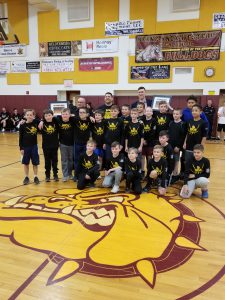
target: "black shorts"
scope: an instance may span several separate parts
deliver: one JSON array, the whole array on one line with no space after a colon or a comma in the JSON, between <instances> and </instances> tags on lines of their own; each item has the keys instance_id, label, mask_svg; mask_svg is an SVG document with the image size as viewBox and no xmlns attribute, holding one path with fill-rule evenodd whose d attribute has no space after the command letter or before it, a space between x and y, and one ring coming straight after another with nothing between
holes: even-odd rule
<instances>
[{"instance_id":1,"label":"black shorts","mask_svg":"<svg viewBox=\"0 0 225 300\"><path fill-rule=\"evenodd\" d=\"M225 124L218 124L217 129L218 132L221 132L223 130L224 133L225 131Z\"/></svg>"},{"instance_id":2,"label":"black shorts","mask_svg":"<svg viewBox=\"0 0 225 300\"><path fill-rule=\"evenodd\" d=\"M33 165L39 165L39 160L38 147L39 146L35 145L30 147L25 147L24 150L24 154L22 158L22 164L29 165L30 161L31 158L31 160Z\"/></svg>"}]
</instances>

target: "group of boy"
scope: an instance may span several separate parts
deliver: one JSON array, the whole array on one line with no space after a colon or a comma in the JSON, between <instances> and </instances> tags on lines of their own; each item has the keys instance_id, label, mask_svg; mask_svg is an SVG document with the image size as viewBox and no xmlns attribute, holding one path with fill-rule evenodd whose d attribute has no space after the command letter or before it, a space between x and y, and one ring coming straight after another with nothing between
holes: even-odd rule
<instances>
[{"instance_id":1,"label":"group of boy","mask_svg":"<svg viewBox=\"0 0 225 300\"><path fill-rule=\"evenodd\" d=\"M64 109L59 117L53 117L52 110L44 110L43 119L40 123L34 120L34 114L33 110L27 110L25 116L26 122L20 126L20 146L25 173L24 185L29 183L29 162L30 158L34 167L34 183L40 183L37 174L37 167L39 163L39 157L37 149L37 133L39 129L42 134L42 145L45 161L45 168L46 182L50 181L50 173L52 167L54 180L58 182L58 147L60 147L63 178L61 179L65 182L71 179L77 182L77 189L83 189L88 186L94 186L95 182L100 176L100 171L104 169L106 173L101 186L112 188L111 193L118 193L121 181L125 178L126 183L125 188L127 193L131 191L137 194L144 192L149 192L153 185L157 186L160 195L165 195L168 186L179 179L178 168L180 159L184 182L181 192L182 198L188 198L196 187L200 187L204 198L208 198L208 178L210 174L210 167L209 160L203 157L203 145L207 135L207 123L201 119L201 108L198 104L194 104L191 109L193 117L185 123L182 119L182 110L174 109L172 114L168 112L168 107L166 101L160 101L159 110L153 113L152 108L140 102L133 108L126 104L121 106L121 117L119 107L115 105L110 105L110 117L104 118L105 112L101 109L96 109L91 117L86 107L80 108L77 116L72 116L69 109ZM143 189L141 183L144 179L147 183ZM145 177L145 165L147 165L147 172ZM73 168L75 172L72 176Z\"/></svg>"}]
</instances>

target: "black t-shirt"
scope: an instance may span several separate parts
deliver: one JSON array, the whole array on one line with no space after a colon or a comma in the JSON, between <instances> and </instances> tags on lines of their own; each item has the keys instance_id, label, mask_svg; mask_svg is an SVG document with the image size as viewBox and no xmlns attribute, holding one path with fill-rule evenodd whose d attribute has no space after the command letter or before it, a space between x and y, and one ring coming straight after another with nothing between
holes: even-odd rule
<instances>
[{"instance_id":1,"label":"black t-shirt","mask_svg":"<svg viewBox=\"0 0 225 300\"><path fill-rule=\"evenodd\" d=\"M156 139L158 138L160 131L164 130L168 130L169 126L169 122L170 123L172 119L172 115L168 113L161 113L157 111L155 112L154 113L154 117L156 120Z\"/></svg>"},{"instance_id":2,"label":"black t-shirt","mask_svg":"<svg viewBox=\"0 0 225 300\"><path fill-rule=\"evenodd\" d=\"M45 148L51 149L52 148L57 148L59 144L58 130L58 126L56 122L57 121L49 122L44 121L43 124L43 129L41 130L42 136L42 147Z\"/></svg>"},{"instance_id":3,"label":"black t-shirt","mask_svg":"<svg viewBox=\"0 0 225 300\"><path fill-rule=\"evenodd\" d=\"M60 144L62 144L68 146L72 146L74 143L74 129L73 122L71 118L67 122L63 121L61 116L59 116L54 120L57 120L59 131L59 138Z\"/></svg>"},{"instance_id":4,"label":"black t-shirt","mask_svg":"<svg viewBox=\"0 0 225 300\"><path fill-rule=\"evenodd\" d=\"M207 136L207 130L208 132L207 123L203 120L201 119L197 121L193 120L189 120L187 123L187 127L186 128L187 132L186 147L187 150L191 150L192 151L194 146L197 144L201 144L203 138Z\"/></svg>"},{"instance_id":5,"label":"black t-shirt","mask_svg":"<svg viewBox=\"0 0 225 300\"><path fill-rule=\"evenodd\" d=\"M116 141L123 145L124 138L123 135L124 129L123 120L122 122L121 118L117 118L113 119L112 118L104 121L105 125L105 144L111 145L114 141Z\"/></svg>"},{"instance_id":6,"label":"black t-shirt","mask_svg":"<svg viewBox=\"0 0 225 300\"><path fill-rule=\"evenodd\" d=\"M88 156L86 152L82 154L81 154L79 158L77 170L77 174L82 173L89 174L90 172L94 172L99 170L99 164L98 157L94 152L92 155Z\"/></svg>"},{"instance_id":7,"label":"black t-shirt","mask_svg":"<svg viewBox=\"0 0 225 300\"><path fill-rule=\"evenodd\" d=\"M125 173L127 174L131 172L134 173L141 173L141 161L137 158L135 162L131 162L129 158L127 157L125 160Z\"/></svg>"},{"instance_id":8,"label":"black t-shirt","mask_svg":"<svg viewBox=\"0 0 225 300\"><path fill-rule=\"evenodd\" d=\"M10 117L10 114L7 112L1 112L0 115L0 121L4 120Z\"/></svg>"},{"instance_id":9,"label":"black t-shirt","mask_svg":"<svg viewBox=\"0 0 225 300\"><path fill-rule=\"evenodd\" d=\"M174 150L175 147L177 147L180 149L182 149L185 137L185 125L183 121L178 122L172 121L171 121L169 125L169 142Z\"/></svg>"},{"instance_id":10,"label":"black t-shirt","mask_svg":"<svg viewBox=\"0 0 225 300\"><path fill-rule=\"evenodd\" d=\"M26 147L31 147L35 145L37 145L37 140L38 126L38 122L35 120L29 123L25 123L20 126L19 133L19 145L21 150L25 148Z\"/></svg>"},{"instance_id":11,"label":"black t-shirt","mask_svg":"<svg viewBox=\"0 0 225 300\"><path fill-rule=\"evenodd\" d=\"M112 118L111 113L111 108L113 104L109 105L109 106L104 104L100 106L99 105L98 110L102 110L104 113L104 119L108 119Z\"/></svg>"},{"instance_id":12,"label":"black t-shirt","mask_svg":"<svg viewBox=\"0 0 225 300\"><path fill-rule=\"evenodd\" d=\"M173 150L172 146L169 143L165 146L163 146L163 157L167 162L168 170L168 174L171 174L173 171L174 167Z\"/></svg>"},{"instance_id":13,"label":"black t-shirt","mask_svg":"<svg viewBox=\"0 0 225 300\"><path fill-rule=\"evenodd\" d=\"M161 186L165 188L165 183L167 172L167 162L164 158L160 158L160 160L159 161L155 161L154 158L151 158L148 163L147 170L147 176L145 177L149 177L151 172L153 170L157 172L158 178L162 179L161 180Z\"/></svg>"},{"instance_id":14,"label":"black t-shirt","mask_svg":"<svg viewBox=\"0 0 225 300\"><path fill-rule=\"evenodd\" d=\"M131 122L129 122L125 128L125 137L128 141L128 148L132 147L139 148L141 143L141 140L144 136L144 127L143 123L139 122L139 121L135 123Z\"/></svg>"},{"instance_id":15,"label":"black t-shirt","mask_svg":"<svg viewBox=\"0 0 225 300\"><path fill-rule=\"evenodd\" d=\"M121 116L121 118L124 124L124 128L125 128L127 124L131 121L131 117L129 116Z\"/></svg>"},{"instance_id":16,"label":"black t-shirt","mask_svg":"<svg viewBox=\"0 0 225 300\"><path fill-rule=\"evenodd\" d=\"M188 161L186 164L185 169L184 180L184 184L187 184L188 181L202 177L209 178L210 176L210 162L207 158L203 157L201 160L196 160L193 156L192 160ZM194 175L194 178L189 178L190 173Z\"/></svg>"},{"instance_id":17,"label":"black t-shirt","mask_svg":"<svg viewBox=\"0 0 225 300\"><path fill-rule=\"evenodd\" d=\"M214 120L213 119L215 112L215 108L212 106L210 106L206 105L203 109L203 111L208 119L210 120Z\"/></svg>"},{"instance_id":18,"label":"black t-shirt","mask_svg":"<svg viewBox=\"0 0 225 300\"><path fill-rule=\"evenodd\" d=\"M113 157L112 153L109 158L106 162L106 170L108 170L114 168L121 167L121 169L124 169L124 156L121 152L117 157Z\"/></svg>"},{"instance_id":19,"label":"black t-shirt","mask_svg":"<svg viewBox=\"0 0 225 300\"><path fill-rule=\"evenodd\" d=\"M91 133L91 122L89 118L88 118L85 120L79 119L81 118L72 117L71 119L74 123L74 142L80 144L86 144L90 137Z\"/></svg>"},{"instance_id":20,"label":"black t-shirt","mask_svg":"<svg viewBox=\"0 0 225 300\"><path fill-rule=\"evenodd\" d=\"M18 122L22 119L21 118L20 114L12 114L11 118L14 122Z\"/></svg>"},{"instance_id":21,"label":"black t-shirt","mask_svg":"<svg viewBox=\"0 0 225 300\"><path fill-rule=\"evenodd\" d=\"M99 122L92 123L91 127L92 137L96 142L96 147L98 148L102 148L104 143L105 126L104 122L103 121L98 123Z\"/></svg>"},{"instance_id":22,"label":"black t-shirt","mask_svg":"<svg viewBox=\"0 0 225 300\"><path fill-rule=\"evenodd\" d=\"M144 129L144 139L147 143L147 146L153 147L154 145L155 138L156 126L156 122L154 118L148 119L147 121L146 116L143 121Z\"/></svg>"}]
</instances>

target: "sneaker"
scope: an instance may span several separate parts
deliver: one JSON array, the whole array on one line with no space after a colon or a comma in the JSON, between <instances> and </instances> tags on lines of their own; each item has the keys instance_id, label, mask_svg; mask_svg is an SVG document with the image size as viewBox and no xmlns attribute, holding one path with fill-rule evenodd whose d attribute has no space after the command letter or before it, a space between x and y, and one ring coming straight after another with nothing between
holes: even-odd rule
<instances>
[{"instance_id":1,"label":"sneaker","mask_svg":"<svg viewBox=\"0 0 225 300\"><path fill-rule=\"evenodd\" d=\"M208 190L204 190L204 192L202 189L202 193L201 197L204 198L208 198Z\"/></svg>"},{"instance_id":2,"label":"sneaker","mask_svg":"<svg viewBox=\"0 0 225 300\"><path fill-rule=\"evenodd\" d=\"M69 175L68 179L69 177L69 180L74 180L74 176L73 175Z\"/></svg>"},{"instance_id":3,"label":"sneaker","mask_svg":"<svg viewBox=\"0 0 225 300\"><path fill-rule=\"evenodd\" d=\"M177 176L172 176L172 178L170 182L170 184L174 184L175 183L180 179L179 175L175 175Z\"/></svg>"},{"instance_id":4,"label":"sneaker","mask_svg":"<svg viewBox=\"0 0 225 300\"><path fill-rule=\"evenodd\" d=\"M46 182L50 182L50 177L46 177L45 180Z\"/></svg>"},{"instance_id":5,"label":"sneaker","mask_svg":"<svg viewBox=\"0 0 225 300\"><path fill-rule=\"evenodd\" d=\"M112 193L118 193L119 189L119 186L118 185L114 185L112 189L111 190Z\"/></svg>"},{"instance_id":6,"label":"sneaker","mask_svg":"<svg viewBox=\"0 0 225 300\"><path fill-rule=\"evenodd\" d=\"M39 184L40 182L38 177L36 177L38 176L34 177L34 182L35 184Z\"/></svg>"},{"instance_id":7,"label":"sneaker","mask_svg":"<svg viewBox=\"0 0 225 300\"><path fill-rule=\"evenodd\" d=\"M2 132L5 132L5 129L3 127Z\"/></svg>"},{"instance_id":8,"label":"sneaker","mask_svg":"<svg viewBox=\"0 0 225 300\"><path fill-rule=\"evenodd\" d=\"M54 181L57 182L59 181L58 175L54 175Z\"/></svg>"},{"instance_id":9,"label":"sneaker","mask_svg":"<svg viewBox=\"0 0 225 300\"><path fill-rule=\"evenodd\" d=\"M63 182L67 182L68 181L68 177L63 177L62 180Z\"/></svg>"},{"instance_id":10,"label":"sneaker","mask_svg":"<svg viewBox=\"0 0 225 300\"><path fill-rule=\"evenodd\" d=\"M144 192L148 193L150 190L151 189L149 185L147 185L141 190Z\"/></svg>"},{"instance_id":11,"label":"sneaker","mask_svg":"<svg viewBox=\"0 0 225 300\"><path fill-rule=\"evenodd\" d=\"M131 192L130 188L126 187L125 190L126 193L130 193Z\"/></svg>"},{"instance_id":12,"label":"sneaker","mask_svg":"<svg viewBox=\"0 0 225 300\"><path fill-rule=\"evenodd\" d=\"M30 180L29 181L29 177L25 177L23 181L24 186L25 185L29 184Z\"/></svg>"}]
</instances>

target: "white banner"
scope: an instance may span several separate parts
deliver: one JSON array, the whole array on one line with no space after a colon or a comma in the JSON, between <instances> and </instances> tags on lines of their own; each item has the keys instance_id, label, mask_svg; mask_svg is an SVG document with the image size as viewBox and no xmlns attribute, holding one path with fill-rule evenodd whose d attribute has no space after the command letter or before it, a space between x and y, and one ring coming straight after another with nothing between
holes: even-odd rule
<instances>
[{"instance_id":1,"label":"white banner","mask_svg":"<svg viewBox=\"0 0 225 300\"><path fill-rule=\"evenodd\" d=\"M11 72L14 73L25 73L27 72L26 67L26 61L12 61L11 64Z\"/></svg>"},{"instance_id":2,"label":"white banner","mask_svg":"<svg viewBox=\"0 0 225 300\"><path fill-rule=\"evenodd\" d=\"M126 35L143 33L144 27L144 20L140 19L142 20L131 20L125 21L109 22L105 22L105 35L111 36L116 35L114 36Z\"/></svg>"},{"instance_id":3,"label":"white banner","mask_svg":"<svg viewBox=\"0 0 225 300\"><path fill-rule=\"evenodd\" d=\"M214 13L213 16L213 29L220 29L225 28L225 12L221 13Z\"/></svg>"},{"instance_id":4,"label":"white banner","mask_svg":"<svg viewBox=\"0 0 225 300\"><path fill-rule=\"evenodd\" d=\"M55 59L53 60L43 60L42 63L42 72L73 72L74 70L74 59Z\"/></svg>"},{"instance_id":5,"label":"white banner","mask_svg":"<svg viewBox=\"0 0 225 300\"><path fill-rule=\"evenodd\" d=\"M118 38L107 38L109 39L104 39L86 40L82 40L82 53L85 54L97 53L112 52L117 52L118 50Z\"/></svg>"},{"instance_id":6,"label":"white banner","mask_svg":"<svg viewBox=\"0 0 225 300\"><path fill-rule=\"evenodd\" d=\"M18 56L22 57L26 56L26 45L24 44L17 44L13 45L1 45L0 48L0 57L5 57Z\"/></svg>"},{"instance_id":7,"label":"white banner","mask_svg":"<svg viewBox=\"0 0 225 300\"><path fill-rule=\"evenodd\" d=\"M0 74L5 74L10 72L10 62L8 62L0 61Z\"/></svg>"}]
</instances>

